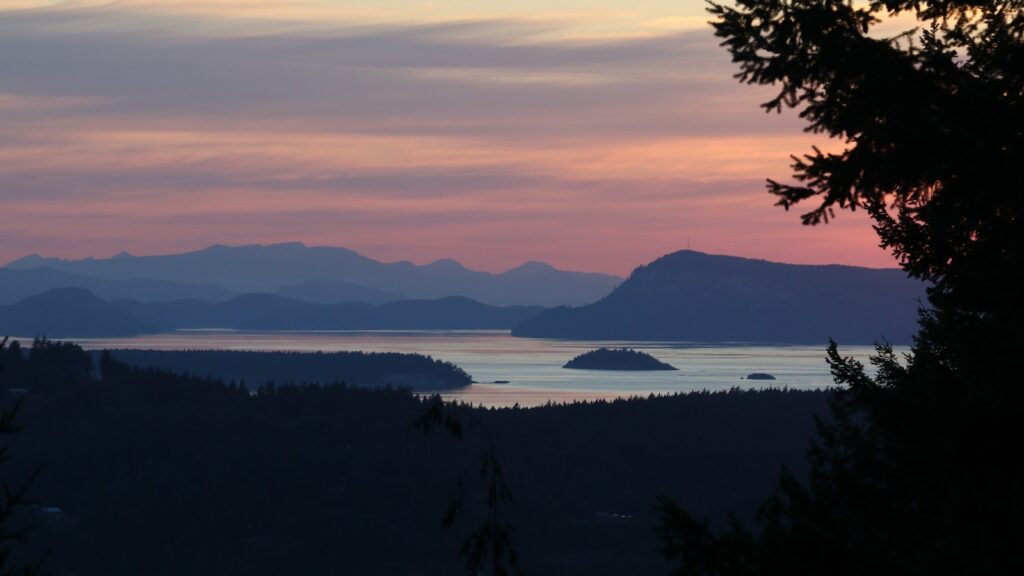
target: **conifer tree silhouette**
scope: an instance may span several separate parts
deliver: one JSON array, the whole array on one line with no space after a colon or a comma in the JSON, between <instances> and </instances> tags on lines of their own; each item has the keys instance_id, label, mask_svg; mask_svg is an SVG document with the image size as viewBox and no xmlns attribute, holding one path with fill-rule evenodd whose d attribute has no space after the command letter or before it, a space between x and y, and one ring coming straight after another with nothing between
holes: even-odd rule
<instances>
[{"instance_id":1,"label":"conifer tree silhouette","mask_svg":"<svg viewBox=\"0 0 1024 576\"><path fill-rule=\"evenodd\" d=\"M740 67L741 82L778 86L777 96L764 104L766 111L797 108L809 131L828 135L845 145L841 153L816 150L793 161L795 185L768 181L768 189L785 209L814 200L819 203L801 217L809 225L828 222L841 210L866 209L881 240L910 275L930 281L929 308L920 311L920 329L910 353L901 359L886 342L878 345L872 360L874 376L830 342L826 355L838 388L832 395L829 418L821 420L809 454L811 470L806 483L784 473L776 492L759 510L760 526L753 534L737 523L717 532L665 499L660 499L662 553L678 562L675 574L1003 574L1024 571L1022 475L1015 457L1024 447L1022 389L1017 383L1024 372L1024 323L1017 286L1006 278L1008 271L1022 269L1020 208L1024 179L1018 165L1024 149L1024 3L1018 1L973 2L878 0L862 4L838 0L739 0L734 7L711 3L715 31ZM876 30L884 18L912 14L920 26L886 38Z\"/></svg>"},{"instance_id":2,"label":"conifer tree silhouette","mask_svg":"<svg viewBox=\"0 0 1024 576\"><path fill-rule=\"evenodd\" d=\"M435 396L415 424L415 428L427 435L435 429L442 429L454 439L462 439L466 427L480 431L485 442L484 449L474 464L457 483L442 518L442 526L447 528L452 526L463 507L463 492L465 476L476 469L485 486L485 518L466 538L462 546L462 553L466 559L466 572L468 576L487 574L494 576L507 576L511 574L521 574L514 538L514 529L508 521L503 519L501 512L504 505L512 503L512 495L505 481L493 436L488 428L469 410L461 410L462 406L452 403L447 405L439 396Z\"/></svg>"}]
</instances>

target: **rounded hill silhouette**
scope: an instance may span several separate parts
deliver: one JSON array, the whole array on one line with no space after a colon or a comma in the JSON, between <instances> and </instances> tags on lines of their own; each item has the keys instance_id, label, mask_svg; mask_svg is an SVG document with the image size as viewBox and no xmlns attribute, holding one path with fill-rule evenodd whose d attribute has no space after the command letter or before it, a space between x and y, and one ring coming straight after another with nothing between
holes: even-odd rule
<instances>
[{"instance_id":1,"label":"rounded hill silhouette","mask_svg":"<svg viewBox=\"0 0 1024 576\"><path fill-rule=\"evenodd\" d=\"M627 370L645 371L643 370L677 370L677 368L663 362L644 352L626 348L600 348L577 356L562 367L572 369Z\"/></svg>"}]
</instances>

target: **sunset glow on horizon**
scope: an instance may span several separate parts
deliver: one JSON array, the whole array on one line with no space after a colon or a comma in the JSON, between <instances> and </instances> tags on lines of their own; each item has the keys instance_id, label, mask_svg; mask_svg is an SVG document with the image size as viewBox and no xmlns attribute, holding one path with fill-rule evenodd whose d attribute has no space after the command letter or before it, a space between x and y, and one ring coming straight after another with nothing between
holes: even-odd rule
<instances>
[{"instance_id":1,"label":"sunset glow on horizon","mask_svg":"<svg viewBox=\"0 0 1024 576\"><path fill-rule=\"evenodd\" d=\"M728 55L711 34L702 0L586 3L580 0L447 2L385 1L74 1L0 1L0 265L31 253L69 258L110 256L123 250L139 255L180 252L209 246L300 241L308 245L343 246L383 261L455 259L472 268L496 272L536 259L564 269L620 273L686 246L706 252L791 262L894 267L862 213L843 213L828 226L802 227L798 215L811 204L786 213L765 191L765 179L787 180L791 155L807 153L813 144L839 147L804 131L795 113L766 114L758 107L772 92L737 83Z\"/></svg>"}]
</instances>

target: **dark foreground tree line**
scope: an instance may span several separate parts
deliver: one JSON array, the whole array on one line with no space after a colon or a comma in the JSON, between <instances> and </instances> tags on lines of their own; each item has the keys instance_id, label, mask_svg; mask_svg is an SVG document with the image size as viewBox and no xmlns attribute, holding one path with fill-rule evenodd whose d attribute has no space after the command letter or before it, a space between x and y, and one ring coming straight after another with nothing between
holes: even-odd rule
<instances>
[{"instance_id":1,"label":"dark foreground tree line","mask_svg":"<svg viewBox=\"0 0 1024 576\"><path fill-rule=\"evenodd\" d=\"M39 340L31 350L6 350L0 392L7 404L20 397L23 431L8 438L11 453L3 477L26 478L42 463L45 467L31 488L35 506L21 509L22 520L32 526L28 545L16 549L22 559L47 558L44 570L54 574L464 574L460 545L486 512L476 463L486 448L473 422L489 430L513 500L507 511L524 574L611 574L664 572L669 566L657 553L655 501L663 493L699 512L721 519L724 510L751 510L783 465L802 477L804 443L825 403L825 393L785 391L709 393L521 409L450 408L467 418L462 440L420 434L413 426L432 402L399 389L368 389L337 385L266 385L253 392L241 386L153 369L133 368L107 355L94 364L91 355L72 344ZM440 527L446 504L461 481L463 506L450 529Z\"/></svg>"}]
</instances>

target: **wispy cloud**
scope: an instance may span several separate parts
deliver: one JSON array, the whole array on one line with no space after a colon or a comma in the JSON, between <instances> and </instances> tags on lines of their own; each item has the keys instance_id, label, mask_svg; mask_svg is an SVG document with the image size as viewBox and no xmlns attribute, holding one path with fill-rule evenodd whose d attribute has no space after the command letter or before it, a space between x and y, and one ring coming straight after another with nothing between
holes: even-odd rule
<instances>
[{"instance_id":1,"label":"wispy cloud","mask_svg":"<svg viewBox=\"0 0 1024 576\"><path fill-rule=\"evenodd\" d=\"M31 250L78 256L112 238L108 252L226 241L302 240L351 246L381 257L435 258L449 255L494 270L532 257L620 273L660 253L679 248L690 229L727 251L757 255L767 247L811 261L835 259L834 247L784 246L796 219L771 207L760 183L762 177L785 177L789 154L807 149L811 141L792 116L763 115L756 106L769 93L736 85L728 59L692 6L678 14L628 11L571 16L585 5L561 0L562 14L537 17L497 3L447 3L431 12L412 2L291 3L217 1L28 3L0 14L0 225L24 241L5 242L0 257L13 258ZM887 263L868 234L842 236L853 263Z\"/></svg>"}]
</instances>

